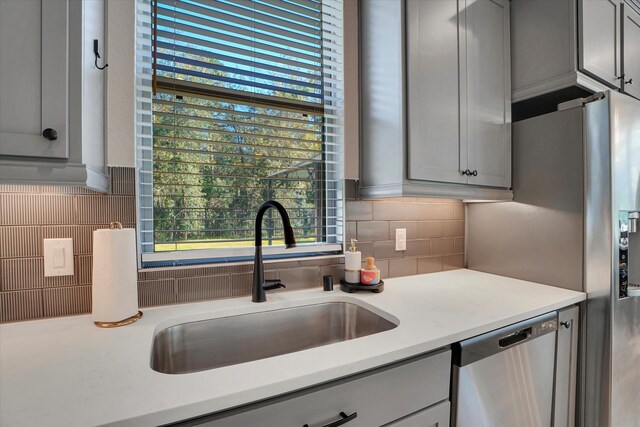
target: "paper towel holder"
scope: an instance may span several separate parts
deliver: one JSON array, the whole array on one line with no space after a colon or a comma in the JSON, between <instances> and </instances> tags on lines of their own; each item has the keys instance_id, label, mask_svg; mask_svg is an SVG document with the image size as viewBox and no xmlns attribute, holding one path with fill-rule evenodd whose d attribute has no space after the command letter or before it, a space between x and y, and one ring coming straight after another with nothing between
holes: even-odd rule
<instances>
[{"instance_id":1,"label":"paper towel holder","mask_svg":"<svg viewBox=\"0 0 640 427\"><path fill-rule=\"evenodd\" d=\"M94 323L97 327L106 328L111 328L123 326L128 325L135 322L143 316L142 311L138 311L138 313L128 318L115 322L102 322L94 321Z\"/></svg>"},{"instance_id":2,"label":"paper towel holder","mask_svg":"<svg viewBox=\"0 0 640 427\"><path fill-rule=\"evenodd\" d=\"M125 319L118 321L112 322L108 322L94 321L94 323L97 327L104 328L111 328L123 326L131 324L135 322L143 316L143 311L139 311L135 314ZM112 221L108 227L113 230L116 229L123 229L122 223L118 221Z\"/></svg>"}]
</instances>

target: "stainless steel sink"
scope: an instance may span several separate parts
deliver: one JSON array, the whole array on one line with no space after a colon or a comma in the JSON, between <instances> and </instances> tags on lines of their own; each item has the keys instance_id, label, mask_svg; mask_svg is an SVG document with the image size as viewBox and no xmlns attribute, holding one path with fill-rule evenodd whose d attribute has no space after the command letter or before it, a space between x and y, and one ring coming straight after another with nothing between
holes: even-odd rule
<instances>
[{"instance_id":1,"label":"stainless steel sink","mask_svg":"<svg viewBox=\"0 0 640 427\"><path fill-rule=\"evenodd\" d=\"M151 368L159 372L173 374L181 374L202 371L276 356L366 336L396 328L396 324L358 305L344 302L331 302L283 309L179 324L160 331L154 336L151 360Z\"/></svg>"}]
</instances>

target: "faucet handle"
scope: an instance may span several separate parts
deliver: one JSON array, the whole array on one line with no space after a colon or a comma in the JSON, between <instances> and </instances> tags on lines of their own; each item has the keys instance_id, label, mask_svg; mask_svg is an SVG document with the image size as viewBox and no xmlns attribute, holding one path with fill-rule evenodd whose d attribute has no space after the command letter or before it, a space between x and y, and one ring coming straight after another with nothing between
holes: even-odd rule
<instances>
[{"instance_id":1,"label":"faucet handle","mask_svg":"<svg viewBox=\"0 0 640 427\"><path fill-rule=\"evenodd\" d=\"M263 284L263 288L265 291L268 290L272 290L280 288L286 288L286 285L282 284L279 279L266 279Z\"/></svg>"}]
</instances>

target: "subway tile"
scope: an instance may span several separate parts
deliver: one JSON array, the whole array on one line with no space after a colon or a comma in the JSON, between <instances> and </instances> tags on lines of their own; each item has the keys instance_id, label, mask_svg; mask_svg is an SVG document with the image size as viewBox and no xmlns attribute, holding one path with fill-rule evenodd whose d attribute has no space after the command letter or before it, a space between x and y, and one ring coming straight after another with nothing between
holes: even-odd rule
<instances>
[{"instance_id":1,"label":"subway tile","mask_svg":"<svg viewBox=\"0 0 640 427\"><path fill-rule=\"evenodd\" d=\"M300 267L310 267L328 265L332 265L338 263L343 259L343 255L334 257L318 258L311 257L299 260L298 262Z\"/></svg>"},{"instance_id":2,"label":"subway tile","mask_svg":"<svg viewBox=\"0 0 640 427\"><path fill-rule=\"evenodd\" d=\"M413 275L417 274L417 258L406 258L402 259L393 259L389 260L389 277L399 277Z\"/></svg>"},{"instance_id":3,"label":"subway tile","mask_svg":"<svg viewBox=\"0 0 640 427\"><path fill-rule=\"evenodd\" d=\"M8 184L7 184L0 184L0 193L31 193L36 194L41 192L39 186L35 185Z\"/></svg>"},{"instance_id":4,"label":"subway tile","mask_svg":"<svg viewBox=\"0 0 640 427\"><path fill-rule=\"evenodd\" d=\"M10 292L0 292L0 323L23 320L42 318L44 314L43 307L42 290L39 289L35 290L30 290Z\"/></svg>"},{"instance_id":5,"label":"subway tile","mask_svg":"<svg viewBox=\"0 0 640 427\"><path fill-rule=\"evenodd\" d=\"M320 273L321 279L327 275L331 275L333 279L334 289L338 289L340 284L340 280L344 278L345 273L344 272L344 265L326 265L320 267Z\"/></svg>"},{"instance_id":6,"label":"subway tile","mask_svg":"<svg viewBox=\"0 0 640 427\"><path fill-rule=\"evenodd\" d=\"M465 218L465 204L461 202L458 202L454 204L454 219L459 220L464 220Z\"/></svg>"},{"instance_id":7,"label":"subway tile","mask_svg":"<svg viewBox=\"0 0 640 427\"><path fill-rule=\"evenodd\" d=\"M251 295L252 291L253 281L253 273L242 273L238 274L231 274L231 296L238 296Z\"/></svg>"},{"instance_id":8,"label":"subway tile","mask_svg":"<svg viewBox=\"0 0 640 427\"><path fill-rule=\"evenodd\" d=\"M42 237L40 227L36 226L4 226L0 228L0 258L33 257L42 256Z\"/></svg>"},{"instance_id":9,"label":"subway tile","mask_svg":"<svg viewBox=\"0 0 640 427\"><path fill-rule=\"evenodd\" d=\"M443 270L452 270L457 269L464 268L464 255L460 254L461 255L455 255L443 256Z\"/></svg>"},{"instance_id":10,"label":"subway tile","mask_svg":"<svg viewBox=\"0 0 640 427\"><path fill-rule=\"evenodd\" d=\"M454 208L452 203L441 203L443 204L437 203L439 204L431 204L430 207L431 214L430 218L433 220L454 220Z\"/></svg>"},{"instance_id":11,"label":"subway tile","mask_svg":"<svg viewBox=\"0 0 640 427\"><path fill-rule=\"evenodd\" d=\"M75 274L77 278L77 283L83 285L92 283L92 255L83 255L74 257L75 263Z\"/></svg>"},{"instance_id":12,"label":"subway tile","mask_svg":"<svg viewBox=\"0 0 640 427\"><path fill-rule=\"evenodd\" d=\"M118 195L135 195L135 168L119 167L111 167L109 169L111 177L111 194Z\"/></svg>"},{"instance_id":13,"label":"subway tile","mask_svg":"<svg viewBox=\"0 0 640 427\"><path fill-rule=\"evenodd\" d=\"M420 210L421 212L420 206L416 203L407 202L402 204L402 219L407 220L416 221L420 219ZM423 207L425 205L420 205Z\"/></svg>"},{"instance_id":14,"label":"subway tile","mask_svg":"<svg viewBox=\"0 0 640 427\"><path fill-rule=\"evenodd\" d=\"M442 258L443 257L438 256L434 257L424 257L418 258L418 265L417 263L418 274L437 272L442 271L443 267Z\"/></svg>"},{"instance_id":15,"label":"subway tile","mask_svg":"<svg viewBox=\"0 0 640 427\"><path fill-rule=\"evenodd\" d=\"M386 221L359 221L357 224L357 239L360 241L364 241L389 240L389 223Z\"/></svg>"},{"instance_id":16,"label":"subway tile","mask_svg":"<svg viewBox=\"0 0 640 427\"><path fill-rule=\"evenodd\" d=\"M36 225L59 224L72 224L76 222L75 207L74 200L75 196L67 195L31 194L14 194L6 193L0 195L0 225Z\"/></svg>"},{"instance_id":17,"label":"subway tile","mask_svg":"<svg viewBox=\"0 0 640 427\"><path fill-rule=\"evenodd\" d=\"M174 269L161 269L163 270L146 271L144 270L138 271L138 281L152 280L169 279L174 278Z\"/></svg>"},{"instance_id":18,"label":"subway tile","mask_svg":"<svg viewBox=\"0 0 640 427\"><path fill-rule=\"evenodd\" d=\"M184 302L215 299L220 298L225 298L231 296L231 287L229 274L219 275L201 277L195 277L181 278L177 279L177 298L178 302Z\"/></svg>"},{"instance_id":19,"label":"subway tile","mask_svg":"<svg viewBox=\"0 0 640 427\"><path fill-rule=\"evenodd\" d=\"M424 221L431 219L431 209L429 204L417 204L418 214L417 220Z\"/></svg>"},{"instance_id":20,"label":"subway tile","mask_svg":"<svg viewBox=\"0 0 640 427\"><path fill-rule=\"evenodd\" d=\"M389 260L377 260L376 259L375 264L380 270L380 278L383 279L389 278Z\"/></svg>"},{"instance_id":21,"label":"subway tile","mask_svg":"<svg viewBox=\"0 0 640 427\"><path fill-rule=\"evenodd\" d=\"M345 240L346 244L347 242L347 248L352 238L357 240L357 222L355 221L346 221Z\"/></svg>"},{"instance_id":22,"label":"subway tile","mask_svg":"<svg viewBox=\"0 0 640 427\"><path fill-rule=\"evenodd\" d=\"M454 238L442 238L438 239L431 239L431 255L445 255L454 253Z\"/></svg>"},{"instance_id":23,"label":"subway tile","mask_svg":"<svg viewBox=\"0 0 640 427\"><path fill-rule=\"evenodd\" d=\"M148 307L162 305L173 304L177 302L176 286L175 279L171 278L170 279L148 280L138 282L138 303L139 307Z\"/></svg>"},{"instance_id":24,"label":"subway tile","mask_svg":"<svg viewBox=\"0 0 640 427\"><path fill-rule=\"evenodd\" d=\"M373 209L371 201L347 201L346 204L346 221L367 220L371 220L373 219L372 215Z\"/></svg>"},{"instance_id":25,"label":"subway tile","mask_svg":"<svg viewBox=\"0 0 640 427\"><path fill-rule=\"evenodd\" d=\"M374 243L372 242L358 242L356 246L357 246L357 250L361 252L361 256L363 261L368 257L375 256L374 251Z\"/></svg>"},{"instance_id":26,"label":"subway tile","mask_svg":"<svg viewBox=\"0 0 640 427\"><path fill-rule=\"evenodd\" d=\"M418 240L407 240L407 244L405 253L405 257L422 256L426 256L430 254L430 241L426 239L422 239Z\"/></svg>"},{"instance_id":27,"label":"subway tile","mask_svg":"<svg viewBox=\"0 0 640 427\"><path fill-rule=\"evenodd\" d=\"M375 259L379 259L402 258L404 255L404 251L395 251L395 241L379 241L373 243L373 251Z\"/></svg>"},{"instance_id":28,"label":"subway tile","mask_svg":"<svg viewBox=\"0 0 640 427\"><path fill-rule=\"evenodd\" d=\"M390 224L390 231L389 233L390 239L395 239L396 233L396 229L406 229L407 239L418 239L418 222L414 221L392 221L388 224Z\"/></svg>"},{"instance_id":29,"label":"subway tile","mask_svg":"<svg viewBox=\"0 0 640 427\"><path fill-rule=\"evenodd\" d=\"M64 287L48 289L43 289L43 299L44 317L50 317L63 316L75 314L85 314L91 312L91 286L82 286Z\"/></svg>"},{"instance_id":30,"label":"subway tile","mask_svg":"<svg viewBox=\"0 0 640 427\"><path fill-rule=\"evenodd\" d=\"M465 252L465 238L455 238L454 243L454 251L456 254L460 254Z\"/></svg>"},{"instance_id":31,"label":"subway tile","mask_svg":"<svg viewBox=\"0 0 640 427\"><path fill-rule=\"evenodd\" d=\"M398 220L403 219L403 204L398 202L392 202L375 201L373 204L373 220Z\"/></svg>"},{"instance_id":32,"label":"subway tile","mask_svg":"<svg viewBox=\"0 0 640 427\"><path fill-rule=\"evenodd\" d=\"M455 221L442 221L442 237L463 237L465 234L465 225L464 221L457 220Z\"/></svg>"},{"instance_id":33,"label":"subway tile","mask_svg":"<svg viewBox=\"0 0 640 427\"><path fill-rule=\"evenodd\" d=\"M56 194L79 195L103 194L85 187L80 186L64 185L40 185L39 188L39 192L45 194Z\"/></svg>"},{"instance_id":34,"label":"subway tile","mask_svg":"<svg viewBox=\"0 0 640 427\"><path fill-rule=\"evenodd\" d=\"M441 222L428 221L430 222L418 222L418 238L429 238L442 237L443 233L442 226Z\"/></svg>"},{"instance_id":35,"label":"subway tile","mask_svg":"<svg viewBox=\"0 0 640 427\"><path fill-rule=\"evenodd\" d=\"M48 287L53 287L73 285L77 283L75 275L64 276L44 277L44 259L41 257L37 258L26 258L6 259L2 260L2 291L13 290L21 290Z\"/></svg>"},{"instance_id":36,"label":"subway tile","mask_svg":"<svg viewBox=\"0 0 640 427\"><path fill-rule=\"evenodd\" d=\"M93 196L77 196L78 224L109 224L113 221L118 221L124 224L128 224L135 223L135 198L132 196L118 196L97 195Z\"/></svg>"},{"instance_id":37,"label":"subway tile","mask_svg":"<svg viewBox=\"0 0 640 427\"><path fill-rule=\"evenodd\" d=\"M300 268L288 269L279 269L278 272L280 281L287 286L287 290L293 290L321 286L320 269L319 267L298 267Z\"/></svg>"}]
</instances>

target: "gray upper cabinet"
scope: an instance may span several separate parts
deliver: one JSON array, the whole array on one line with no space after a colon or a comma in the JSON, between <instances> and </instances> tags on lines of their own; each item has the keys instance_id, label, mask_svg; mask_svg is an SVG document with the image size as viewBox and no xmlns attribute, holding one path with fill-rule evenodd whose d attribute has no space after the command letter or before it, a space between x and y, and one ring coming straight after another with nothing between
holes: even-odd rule
<instances>
[{"instance_id":1,"label":"gray upper cabinet","mask_svg":"<svg viewBox=\"0 0 640 427\"><path fill-rule=\"evenodd\" d=\"M433 1L407 0L407 95L408 107L407 111L408 123L408 179L438 181L456 183L467 183L467 177L460 172L466 169L466 150L461 145L459 111L460 106L458 35L458 5L456 1Z\"/></svg>"},{"instance_id":2,"label":"gray upper cabinet","mask_svg":"<svg viewBox=\"0 0 640 427\"><path fill-rule=\"evenodd\" d=\"M68 158L68 132L65 112L68 99L68 75L67 71L68 51L67 45L68 33L68 6L66 0L43 0L37 1L4 0L0 1L0 63L2 67L0 78L0 155L33 156L51 158ZM42 134L47 127L57 132L57 139L46 139Z\"/></svg>"},{"instance_id":3,"label":"gray upper cabinet","mask_svg":"<svg viewBox=\"0 0 640 427\"><path fill-rule=\"evenodd\" d=\"M638 17L638 4L630 0L558 0L550 1L528 0L511 0L512 81L513 102L517 102L554 92L561 94L550 100L557 103L594 92L613 88L640 98L640 88L634 85L632 73L638 74L640 66L640 21Z\"/></svg>"},{"instance_id":4,"label":"gray upper cabinet","mask_svg":"<svg viewBox=\"0 0 640 427\"><path fill-rule=\"evenodd\" d=\"M77 1L73 0L0 0L0 125L0 183L81 185L101 191L108 190L104 138L104 109L105 73L94 66L93 39L99 39L101 56L106 56L104 50L104 0Z\"/></svg>"},{"instance_id":5,"label":"gray upper cabinet","mask_svg":"<svg viewBox=\"0 0 640 427\"><path fill-rule=\"evenodd\" d=\"M361 4L361 169L360 193L364 197L423 196L507 200L513 198L510 190L511 178L509 4L507 0L457 0L434 1L410 0L363 0Z\"/></svg>"},{"instance_id":6,"label":"gray upper cabinet","mask_svg":"<svg viewBox=\"0 0 640 427\"><path fill-rule=\"evenodd\" d=\"M510 71L509 0L460 0L460 14L461 66L460 70L461 102L460 106L461 118L461 170L468 169L473 172L468 179L470 184L507 188L511 186L511 104Z\"/></svg>"},{"instance_id":7,"label":"gray upper cabinet","mask_svg":"<svg viewBox=\"0 0 640 427\"><path fill-rule=\"evenodd\" d=\"M579 68L589 74L612 86L619 86L621 73L620 49L621 31L620 20L621 0L582 0L578 2L579 20Z\"/></svg>"},{"instance_id":8,"label":"gray upper cabinet","mask_svg":"<svg viewBox=\"0 0 640 427\"><path fill-rule=\"evenodd\" d=\"M637 98L640 99L640 14L636 11L628 4L623 4L622 33L623 55L622 53L623 63L623 67L622 72L624 76L624 80L622 88L624 92Z\"/></svg>"}]
</instances>

